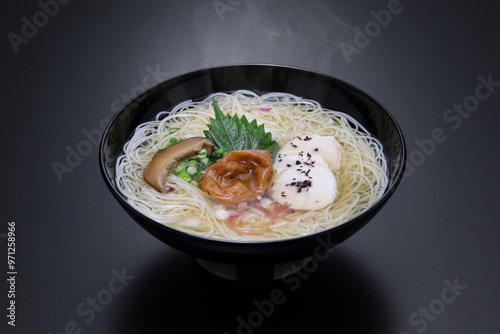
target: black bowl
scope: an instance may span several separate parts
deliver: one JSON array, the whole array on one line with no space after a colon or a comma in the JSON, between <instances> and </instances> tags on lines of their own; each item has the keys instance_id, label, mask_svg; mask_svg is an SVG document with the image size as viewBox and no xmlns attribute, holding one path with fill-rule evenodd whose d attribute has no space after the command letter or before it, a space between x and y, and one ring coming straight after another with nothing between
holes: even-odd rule
<instances>
[{"instance_id":1,"label":"black bowl","mask_svg":"<svg viewBox=\"0 0 500 334\"><path fill-rule=\"evenodd\" d=\"M406 151L404 137L397 123L388 111L375 100L358 89L340 80L321 74L296 68L268 65L240 65L212 68L188 73L166 81L148 90L131 101L116 114L107 126L100 144L99 161L102 174L109 189L121 205L138 224L161 241L181 251L192 255L207 269L221 276L238 279L256 279L277 278L284 274L290 273L301 266L293 266L294 270L287 270L288 266L282 264L295 262L304 263L301 259L313 259L351 236L369 222L393 194L403 175L406 159ZM284 92L315 100L327 108L344 112L353 117L382 142L389 164L389 183L382 198L369 209L357 217L339 226L307 236L276 241L254 242L239 242L211 239L188 234L158 223L138 212L127 203L127 198L120 193L115 182L115 165L117 158L122 152L122 148L138 125L153 118L158 112L168 110L179 103L191 99L196 100L216 92L230 92L241 89L245 89L261 93L272 92Z\"/></svg>"}]
</instances>

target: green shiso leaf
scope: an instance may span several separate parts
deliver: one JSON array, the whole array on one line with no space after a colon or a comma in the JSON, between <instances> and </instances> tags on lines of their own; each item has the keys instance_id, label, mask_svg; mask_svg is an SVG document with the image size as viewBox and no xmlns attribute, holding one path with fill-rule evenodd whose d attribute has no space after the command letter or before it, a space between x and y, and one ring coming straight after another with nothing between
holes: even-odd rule
<instances>
[{"instance_id":1,"label":"green shiso leaf","mask_svg":"<svg viewBox=\"0 0 500 334\"><path fill-rule=\"evenodd\" d=\"M276 141L272 140L272 136L270 132L265 132L264 124L258 125L255 119L251 123L244 115L240 118L235 115L224 114L220 109L215 99L211 98L214 107L215 119L212 118L208 127L208 131L204 131L204 135L214 144L215 149L222 148L227 152L238 150L268 150L273 158L277 152Z\"/></svg>"}]
</instances>

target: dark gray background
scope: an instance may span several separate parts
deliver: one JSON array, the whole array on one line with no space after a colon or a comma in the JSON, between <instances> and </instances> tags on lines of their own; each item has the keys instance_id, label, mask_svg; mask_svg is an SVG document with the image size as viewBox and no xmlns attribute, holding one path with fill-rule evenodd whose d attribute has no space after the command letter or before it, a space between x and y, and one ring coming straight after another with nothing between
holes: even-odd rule
<instances>
[{"instance_id":1,"label":"dark gray background","mask_svg":"<svg viewBox=\"0 0 500 334\"><path fill-rule=\"evenodd\" d=\"M53 333L66 332L95 333L238 333L238 318L247 319L258 310L253 302L267 300L274 288L283 292L286 299L251 332L258 333L500 333L499 204L498 114L500 87L494 87L466 119L446 121L448 109L465 101L473 103L480 77L500 83L499 4L493 1L401 1L390 21L372 32L369 43L347 58L340 45L355 45L356 29L376 28L374 14L387 9L396 1L293 1L221 0L228 10L219 15L213 1L70 1L45 22L39 14L40 29L14 52L8 33L22 35L23 17L30 21L43 9L37 1L16 1L4 6L0 22L2 65L2 192L0 230L1 277L7 277L7 222L16 221L16 328L7 326L7 280L1 279L1 327L13 333ZM246 63L268 63L296 66L331 75L355 85L377 99L393 114L405 134L410 160L404 183L375 219L341 246L293 291L284 281L267 284L242 284L221 280L199 269L190 257L154 239L131 220L108 191L99 172L96 144L85 145L85 132L96 133L125 101L158 82L191 71L214 66ZM90 319L88 298L106 297L115 273L124 271L130 276L124 288ZM66 164L67 150L81 148L89 153L58 179L52 164ZM444 303L441 295L447 281L461 286L452 302ZM446 141L430 143L434 131L445 133ZM418 313L429 307L435 312L426 318ZM419 149L418 142L427 143L426 150ZM447 289L445 299L454 295Z\"/></svg>"}]
</instances>

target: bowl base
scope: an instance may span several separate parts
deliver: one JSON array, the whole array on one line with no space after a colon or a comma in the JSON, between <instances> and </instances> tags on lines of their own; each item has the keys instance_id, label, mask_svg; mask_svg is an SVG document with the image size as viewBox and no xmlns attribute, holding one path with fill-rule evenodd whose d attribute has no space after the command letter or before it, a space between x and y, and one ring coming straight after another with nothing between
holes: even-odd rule
<instances>
[{"instance_id":1,"label":"bowl base","mask_svg":"<svg viewBox=\"0 0 500 334\"><path fill-rule=\"evenodd\" d=\"M293 274L301 269L312 260L312 257L308 257L303 259L288 262L269 264L261 264L257 265L253 264L233 264L221 263L198 258L194 258L195 262L199 264L205 270L219 277L229 280L247 282L261 282L265 281L278 280Z\"/></svg>"}]
</instances>

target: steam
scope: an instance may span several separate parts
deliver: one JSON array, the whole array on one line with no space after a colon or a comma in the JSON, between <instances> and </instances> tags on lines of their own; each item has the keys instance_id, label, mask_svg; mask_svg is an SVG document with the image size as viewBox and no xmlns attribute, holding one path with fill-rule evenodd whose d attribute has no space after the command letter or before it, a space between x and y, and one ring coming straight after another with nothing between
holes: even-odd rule
<instances>
[{"instance_id":1,"label":"steam","mask_svg":"<svg viewBox=\"0 0 500 334\"><path fill-rule=\"evenodd\" d=\"M199 6L193 16L193 30L205 67L231 64L254 63L272 63L295 66L306 67L310 69L321 70L328 68L335 59L343 58L339 46L341 42L352 39L355 33L354 29L341 19L333 10L331 4L327 0L293 1L286 2L278 0L257 1L243 0L224 0L207 3Z\"/></svg>"}]
</instances>

